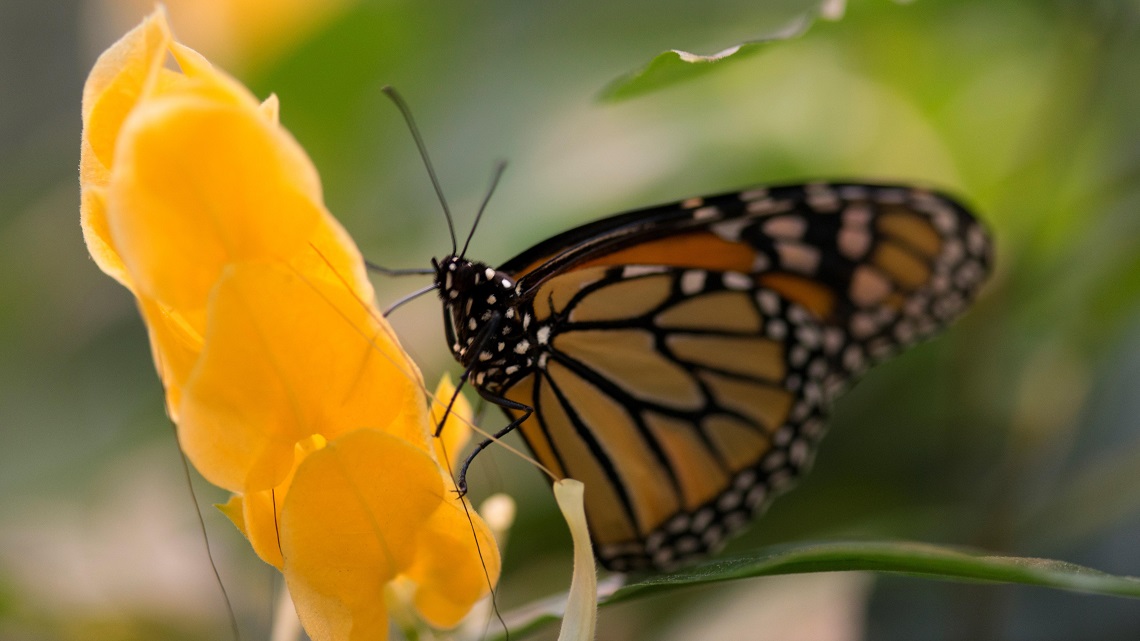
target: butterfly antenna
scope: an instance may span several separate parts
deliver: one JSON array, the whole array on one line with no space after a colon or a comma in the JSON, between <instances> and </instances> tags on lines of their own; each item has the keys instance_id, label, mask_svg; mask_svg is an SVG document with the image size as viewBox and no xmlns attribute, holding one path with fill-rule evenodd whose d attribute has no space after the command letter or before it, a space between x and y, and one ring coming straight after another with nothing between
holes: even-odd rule
<instances>
[{"instance_id":1,"label":"butterfly antenna","mask_svg":"<svg viewBox=\"0 0 1140 641\"><path fill-rule=\"evenodd\" d=\"M477 228L485 210L505 170L507 163L501 160L496 163L496 165L494 169L490 186L479 208L473 224L467 237L459 257L464 257L473 236Z\"/></svg>"},{"instance_id":2,"label":"butterfly antenna","mask_svg":"<svg viewBox=\"0 0 1140 641\"><path fill-rule=\"evenodd\" d=\"M432 284L406 295L395 302L382 312L382 316L386 318L396 309L409 302L425 294L438 288L438 284Z\"/></svg>"},{"instance_id":3,"label":"butterfly antenna","mask_svg":"<svg viewBox=\"0 0 1140 641\"><path fill-rule=\"evenodd\" d=\"M427 275L434 274L435 270L431 268L408 268L394 269L383 266L365 259L365 267L370 271L378 273L383 275L396 277L414 275Z\"/></svg>"},{"instance_id":4,"label":"butterfly antenna","mask_svg":"<svg viewBox=\"0 0 1140 641\"><path fill-rule=\"evenodd\" d=\"M439 181L418 128L407 104L397 91L391 85L386 85L380 89L393 101L402 114L418 148L446 218L452 243L452 254L454 255L457 249L457 241L452 216L444 195Z\"/></svg>"}]
</instances>

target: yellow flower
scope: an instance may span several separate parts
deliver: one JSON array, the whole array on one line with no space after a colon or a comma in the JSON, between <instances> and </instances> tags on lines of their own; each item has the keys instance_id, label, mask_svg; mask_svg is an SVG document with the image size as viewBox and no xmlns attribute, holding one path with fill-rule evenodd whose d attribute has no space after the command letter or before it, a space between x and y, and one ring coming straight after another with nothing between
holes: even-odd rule
<instances>
[{"instance_id":1,"label":"yellow flower","mask_svg":"<svg viewBox=\"0 0 1140 641\"><path fill-rule=\"evenodd\" d=\"M305 630L316 640L387 638L384 586L396 580L415 584L414 603L426 621L440 627L454 626L497 578L500 561L490 533L476 514L455 498L449 475L440 467L421 376L373 305L373 293L356 246L323 205L319 177L304 151L278 123L276 98L259 103L244 87L174 40L160 10L104 53L94 67L84 91L81 173L83 230L92 256L100 267L133 292L148 328L154 357L182 449L205 478L235 494L223 510L247 536L258 555L283 571ZM447 443L453 455L463 443ZM165 66L171 57L180 71Z\"/></svg>"}]
</instances>

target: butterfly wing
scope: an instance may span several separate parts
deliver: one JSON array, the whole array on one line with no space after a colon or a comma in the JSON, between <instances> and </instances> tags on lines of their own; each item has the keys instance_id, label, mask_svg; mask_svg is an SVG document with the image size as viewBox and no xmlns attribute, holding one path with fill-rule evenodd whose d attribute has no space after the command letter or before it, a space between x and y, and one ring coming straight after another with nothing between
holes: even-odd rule
<instances>
[{"instance_id":1,"label":"butterfly wing","mask_svg":"<svg viewBox=\"0 0 1140 641\"><path fill-rule=\"evenodd\" d=\"M505 391L505 397L536 409L520 430L537 457L554 472L586 483L586 509L600 560L611 569L666 568L716 547L788 485L809 463L824 426L823 416L830 398L867 366L940 329L967 306L990 267L990 243L984 230L966 210L943 195L900 187L857 185L813 185L770 188L708 198L612 217L553 238L507 263L502 270L517 276L544 348L534 372Z\"/></svg>"}]
</instances>

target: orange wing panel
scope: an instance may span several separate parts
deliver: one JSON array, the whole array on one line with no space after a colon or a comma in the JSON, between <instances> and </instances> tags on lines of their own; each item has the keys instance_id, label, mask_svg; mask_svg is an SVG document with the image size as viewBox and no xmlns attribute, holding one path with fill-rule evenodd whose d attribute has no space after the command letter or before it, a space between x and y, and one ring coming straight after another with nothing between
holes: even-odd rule
<instances>
[{"instance_id":1,"label":"orange wing panel","mask_svg":"<svg viewBox=\"0 0 1140 641\"><path fill-rule=\"evenodd\" d=\"M640 243L575 265L573 269L581 269L590 267L634 264L641 265L663 265L721 271L751 272L756 254L754 250L745 244L727 241L708 231L697 231ZM554 256L547 256L514 274L514 278L520 278L550 260Z\"/></svg>"}]
</instances>

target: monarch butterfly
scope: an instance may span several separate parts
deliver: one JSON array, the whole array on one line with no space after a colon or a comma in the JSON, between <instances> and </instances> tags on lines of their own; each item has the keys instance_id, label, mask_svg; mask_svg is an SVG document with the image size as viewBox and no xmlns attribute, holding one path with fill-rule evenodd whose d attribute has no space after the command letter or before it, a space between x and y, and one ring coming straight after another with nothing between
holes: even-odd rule
<instances>
[{"instance_id":1,"label":"monarch butterfly","mask_svg":"<svg viewBox=\"0 0 1140 641\"><path fill-rule=\"evenodd\" d=\"M914 187L847 183L816 183L751 189L625 213L581 226L543 241L496 268L465 258L466 247L433 262L434 284L442 300L446 335L452 354L465 368L463 376L485 399L503 408L511 421L496 437L517 428L536 458L556 475L584 481L586 513L598 560L611 571L666 570L718 548L807 469L823 432L828 405L867 368L943 329L971 303L993 263L991 240L981 222L949 196ZM401 108L423 153L423 145L399 96L390 93ZM465 491L464 478L472 453L459 473L459 489Z\"/></svg>"}]
</instances>

